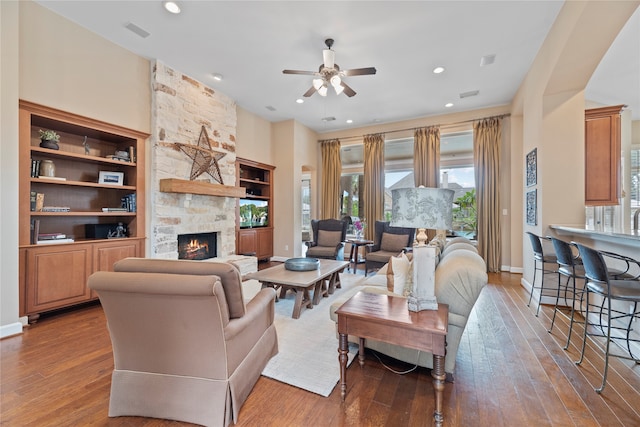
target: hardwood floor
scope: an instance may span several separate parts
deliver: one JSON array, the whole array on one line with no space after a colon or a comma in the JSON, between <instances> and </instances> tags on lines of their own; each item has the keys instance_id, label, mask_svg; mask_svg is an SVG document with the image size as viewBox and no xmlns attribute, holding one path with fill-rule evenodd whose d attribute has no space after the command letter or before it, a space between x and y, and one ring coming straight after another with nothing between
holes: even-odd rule
<instances>
[{"instance_id":1,"label":"hardwood floor","mask_svg":"<svg viewBox=\"0 0 640 427\"><path fill-rule=\"evenodd\" d=\"M552 335L547 333L552 307L542 306L538 319L534 315L534 308L526 306L528 294L519 284L521 275L490 274L490 283L483 291L469 320L458 354L454 383L447 383L445 389L445 426L640 426L640 367L621 359L611 359L608 386L600 396L593 389L600 383L603 366L602 350L589 340L585 362L580 367L575 365L581 340L580 327L574 333L569 351L561 349L566 339L567 323L563 316L558 319ZM1 340L1 395L0 422L2 426L164 426L188 424L163 420L133 417L107 418L111 370L113 366L111 346L102 311L98 304L63 313L44 317L21 335ZM354 362L349 369L347 402L341 404L339 386L327 399L262 376L241 410L239 426L430 426L433 409L433 393L429 371L421 368L405 375L398 375L384 368L372 353L368 353L364 369ZM399 370L407 369L408 365L386 358L382 360Z\"/></svg>"}]
</instances>

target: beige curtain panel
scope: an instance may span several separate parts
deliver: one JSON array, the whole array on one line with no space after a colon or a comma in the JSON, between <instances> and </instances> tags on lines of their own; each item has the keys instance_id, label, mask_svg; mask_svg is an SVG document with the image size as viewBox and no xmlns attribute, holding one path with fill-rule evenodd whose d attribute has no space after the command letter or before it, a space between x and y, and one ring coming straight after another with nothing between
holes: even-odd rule
<instances>
[{"instance_id":1,"label":"beige curtain panel","mask_svg":"<svg viewBox=\"0 0 640 427\"><path fill-rule=\"evenodd\" d=\"M365 239L373 240L374 234L374 228L375 220L384 220L384 135L380 134L364 136L364 196L365 194L363 217L366 221L367 225L365 232Z\"/></svg>"},{"instance_id":2,"label":"beige curtain panel","mask_svg":"<svg viewBox=\"0 0 640 427\"><path fill-rule=\"evenodd\" d=\"M440 134L440 130L438 126L431 126L431 127L416 129L414 136L414 179L416 188L421 185L427 187L439 188L439 182Z\"/></svg>"},{"instance_id":3,"label":"beige curtain panel","mask_svg":"<svg viewBox=\"0 0 640 427\"><path fill-rule=\"evenodd\" d=\"M439 168L440 148L440 131L439 126L431 126L424 128L416 129L414 135L414 182L416 187L422 186L429 187L438 188L440 180L439 178L440 172ZM427 230L427 236L430 242L436 235L436 230Z\"/></svg>"},{"instance_id":4,"label":"beige curtain panel","mask_svg":"<svg viewBox=\"0 0 640 427\"><path fill-rule=\"evenodd\" d=\"M475 172L478 234L478 252L485 260L488 272L499 272L501 265L501 227L500 204L500 153L502 126L502 117L493 117L474 122L474 168Z\"/></svg>"},{"instance_id":5,"label":"beige curtain panel","mask_svg":"<svg viewBox=\"0 0 640 427\"><path fill-rule=\"evenodd\" d=\"M321 219L339 218L340 196L341 158L340 157L340 141L336 139L321 142L322 166L322 174Z\"/></svg>"}]
</instances>

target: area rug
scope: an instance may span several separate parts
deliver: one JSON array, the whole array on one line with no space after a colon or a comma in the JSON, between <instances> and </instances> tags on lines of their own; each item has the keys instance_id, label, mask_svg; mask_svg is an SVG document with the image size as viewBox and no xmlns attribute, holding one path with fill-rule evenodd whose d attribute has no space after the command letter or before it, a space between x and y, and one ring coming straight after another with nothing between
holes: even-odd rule
<instances>
[{"instance_id":1,"label":"area rug","mask_svg":"<svg viewBox=\"0 0 640 427\"><path fill-rule=\"evenodd\" d=\"M345 273L341 275L342 287L327 298L323 298L319 304L311 309L302 309L299 319L291 318L295 295L290 291L285 299L280 299L275 305L275 324L278 337L279 353L273 357L263 371L262 375L326 397L330 395L340 378L338 355L338 343L335 324L329 317L329 310L333 300L339 298L364 279L364 276ZM251 280L244 282L244 298L249 301L260 289L259 281ZM357 352L357 345L350 343L348 365L352 362Z\"/></svg>"}]
</instances>

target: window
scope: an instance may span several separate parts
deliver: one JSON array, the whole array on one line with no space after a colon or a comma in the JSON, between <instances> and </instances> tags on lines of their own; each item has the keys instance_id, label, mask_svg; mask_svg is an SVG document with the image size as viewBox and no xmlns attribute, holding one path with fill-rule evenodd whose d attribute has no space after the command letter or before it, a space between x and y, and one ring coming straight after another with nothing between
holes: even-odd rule
<instances>
[{"instance_id":1,"label":"window","mask_svg":"<svg viewBox=\"0 0 640 427\"><path fill-rule=\"evenodd\" d=\"M454 222L453 231L457 234L469 236L473 236L476 230L475 201L475 186L473 162L473 137L472 130L441 135L441 157L440 161L441 183L447 186L455 191L454 200L460 200L465 206L454 212ZM413 164L413 137L385 141L385 193L384 220L390 221L391 217L391 190L398 188L414 187ZM365 196L362 192L363 184L363 145L351 145L341 147L341 158L343 170L341 182L341 216L359 217L362 210L362 201Z\"/></svg>"},{"instance_id":2,"label":"window","mask_svg":"<svg viewBox=\"0 0 640 427\"><path fill-rule=\"evenodd\" d=\"M301 226L302 231L310 232L311 228L311 217L310 208L311 204L310 187L310 179L302 179L301 186L302 217Z\"/></svg>"},{"instance_id":3,"label":"window","mask_svg":"<svg viewBox=\"0 0 640 427\"><path fill-rule=\"evenodd\" d=\"M630 152L630 173L631 177L629 194L630 202L631 224L631 229L633 229L635 213L640 209L640 149L632 149Z\"/></svg>"}]
</instances>

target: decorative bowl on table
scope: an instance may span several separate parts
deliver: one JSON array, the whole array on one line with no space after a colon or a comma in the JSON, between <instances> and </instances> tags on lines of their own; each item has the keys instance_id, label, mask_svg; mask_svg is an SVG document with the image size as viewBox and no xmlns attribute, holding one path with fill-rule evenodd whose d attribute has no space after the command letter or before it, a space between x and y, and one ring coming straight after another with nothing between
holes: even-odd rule
<instances>
[{"instance_id":1,"label":"decorative bowl on table","mask_svg":"<svg viewBox=\"0 0 640 427\"><path fill-rule=\"evenodd\" d=\"M315 258L291 258L285 261L285 269L293 271L309 271L318 269L320 265L319 259Z\"/></svg>"}]
</instances>

